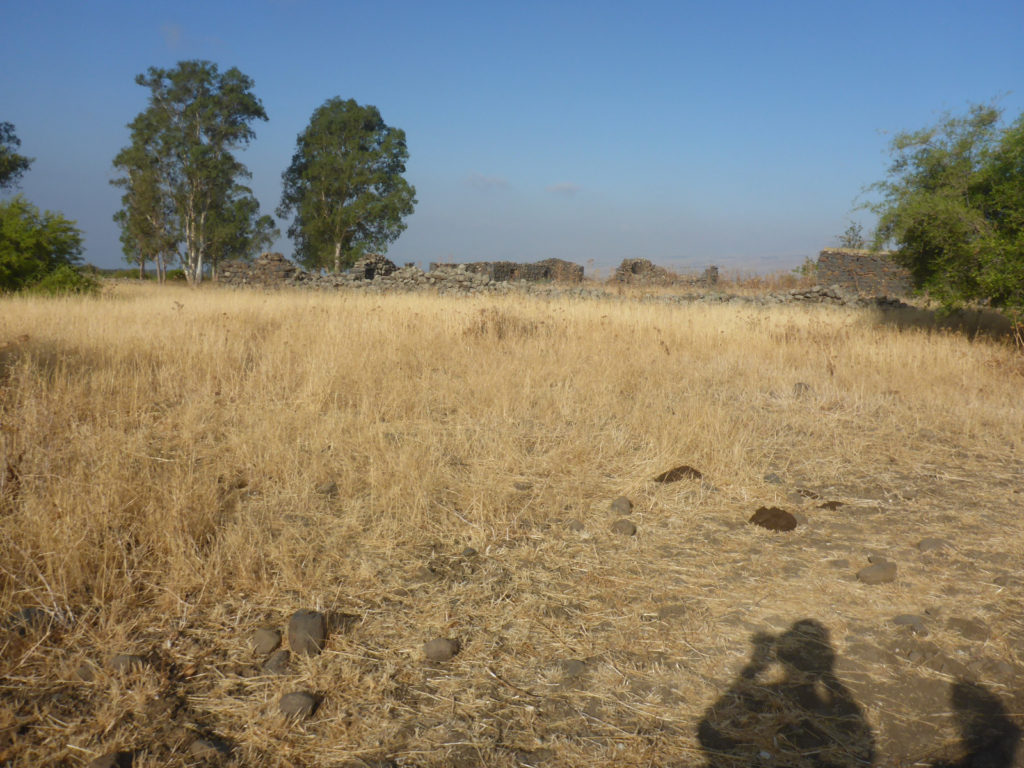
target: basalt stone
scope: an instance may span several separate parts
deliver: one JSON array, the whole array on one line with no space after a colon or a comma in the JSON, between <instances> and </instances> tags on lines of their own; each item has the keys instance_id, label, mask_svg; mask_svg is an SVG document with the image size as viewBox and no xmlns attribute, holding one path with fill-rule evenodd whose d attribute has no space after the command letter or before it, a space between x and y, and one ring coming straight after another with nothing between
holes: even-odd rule
<instances>
[{"instance_id":1,"label":"basalt stone","mask_svg":"<svg viewBox=\"0 0 1024 768\"><path fill-rule=\"evenodd\" d=\"M655 482L664 483L671 483L686 479L700 480L704 475L698 470L688 465L680 465L664 472L658 475L654 479Z\"/></svg>"},{"instance_id":2,"label":"basalt stone","mask_svg":"<svg viewBox=\"0 0 1024 768\"><path fill-rule=\"evenodd\" d=\"M858 571L856 575L857 579L866 584L871 585L878 585L892 582L896 579L897 573L897 564L887 561L877 562Z\"/></svg>"},{"instance_id":3,"label":"basalt stone","mask_svg":"<svg viewBox=\"0 0 1024 768\"><path fill-rule=\"evenodd\" d=\"M257 629L252 636L250 641L253 648L257 653L264 655L270 654L274 651L281 645L282 639L281 632L275 629L265 628Z\"/></svg>"},{"instance_id":4,"label":"basalt stone","mask_svg":"<svg viewBox=\"0 0 1024 768\"><path fill-rule=\"evenodd\" d=\"M835 511L844 504L840 501L830 500L831 501L826 501L819 505L819 508L830 511Z\"/></svg>"},{"instance_id":5,"label":"basalt stone","mask_svg":"<svg viewBox=\"0 0 1024 768\"><path fill-rule=\"evenodd\" d=\"M337 496L339 489L336 481L328 481L316 487L316 492L321 495L332 498Z\"/></svg>"},{"instance_id":6,"label":"basalt stone","mask_svg":"<svg viewBox=\"0 0 1024 768\"><path fill-rule=\"evenodd\" d=\"M468 559L476 557L478 555L478 551L472 547L466 547L461 551L461 556Z\"/></svg>"},{"instance_id":7,"label":"basalt stone","mask_svg":"<svg viewBox=\"0 0 1024 768\"><path fill-rule=\"evenodd\" d=\"M917 549L921 552L931 552L945 549L951 546L947 540L941 538L929 537L921 540L917 545Z\"/></svg>"},{"instance_id":8,"label":"basalt stone","mask_svg":"<svg viewBox=\"0 0 1024 768\"><path fill-rule=\"evenodd\" d=\"M583 522L577 519L573 519L566 523L566 528L573 532L581 532L585 530L585 526Z\"/></svg>"},{"instance_id":9,"label":"basalt stone","mask_svg":"<svg viewBox=\"0 0 1024 768\"><path fill-rule=\"evenodd\" d=\"M793 394L794 398L801 398L811 394L813 391L813 387L809 384L805 382L796 382L793 386Z\"/></svg>"},{"instance_id":10,"label":"basalt stone","mask_svg":"<svg viewBox=\"0 0 1024 768\"><path fill-rule=\"evenodd\" d=\"M133 757L132 753L124 751L111 752L96 758L88 763L88 768L131 768L133 761Z\"/></svg>"},{"instance_id":11,"label":"basalt stone","mask_svg":"<svg viewBox=\"0 0 1024 768\"><path fill-rule=\"evenodd\" d=\"M533 488L533 484L529 482L523 481L515 481L513 484L514 489L521 492L525 492L530 490Z\"/></svg>"},{"instance_id":12,"label":"basalt stone","mask_svg":"<svg viewBox=\"0 0 1024 768\"><path fill-rule=\"evenodd\" d=\"M587 672L588 667L585 661L578 659L567 659L559 662L559 666L566 678L570 679L577 678L583 675Z\"/></svg>"},{"instance_id":13,"label":"basalt stone","mask_svg":"<svg viewBox=\"0 0 1024 768\"><path fill-rule=\"evenodd\" d=\"M279 704L280 712L287 717L299 719L310 717L314 714L320 703L320 698L314 694L304 691L299 691L286 694L281 697Z\"/></svg>"},{"instance_id":14,"label":"basalt stone","mask_svg":"<svg viewBox=\"0 0 1024 768\"><path fill-rule=\"evenodd\" d=\"M769 530L779 532L786 532L794 530L797 526L797 519L790 513L777 507L760 507L749 520L750 523Z\"/></svg>"},{"instance_id":15,"label":"basalt stone","mask_svg":"<svg viewBox=\"0 0 1024 768\"><path fill-rule=\"evenodd\" d=\"M194 757L206 760L215 759L219 757L229 755L232 751L230 746L227 742L215 738L201 737L193 741L189 748L189 753Z\"/></svg>"},{"instance_id":16,"label":"basalt stone","mask_svg":"<svg viewBox=\"0 0 1024 768\"><path fill-rule=\"evenodd\" d=\"M892 619L893 624L900 626L908 626L914 633L922 636L927 635L927 630L923 616L908 614L901 614Z\"/></svg>"},{"instance_id":17,"label":"basalt stone","mask_svg":"<svg viewBox=\"0 0 1024 768\"><path fill-rule=\"evenodd\" d=\"M279 650L272 653L262 667L264 674L282 675L288 672L290 657L290 652L287 650Z\"/></svg>"},{"instance_id":18,"label":"basalt stone","mask_svg":"<svg viewBox=\"0 0 1024 768\"><path fill-rule=\"evenodd\" d=\"M322 613L308 609L302 609L293 614L289 622L288 633L289 644L292 652L310 655L316 655L320 654L325 644L326 634L326 618Z\"/></svg>"},{"instance_id":19,"label":"basalt stone","mask_svg":"<svg viewBox=\"0 0 1024 768\"><path fill-rule=\"evenodd\" d=\"M947 628L956 632L966 639L981 642L987 640L990 635L990 630L984 623L976 619L968 619L957 617L952 617L947 620L946 624Z\"/></svg>"},{"instance_id":20,"label":"basalt stone","mask_svg":"<svg viewBox=\"0 0 1024 768\"><path fill-rule=\"evenodd\" d=\"M425 643L424 648L424 653L427 659L431 661L440 662L448 661L460 652L461 648L461 644L458 639L440 638L436 638Z\"/></svg>"},{"instance_id":21,"label":"basalt stone","mask_svg":"<svg viewBox=\"0 0 1024 768\"><path fill-rule=\"evenodd\" d=\"M633 504L631 500L623 495L613 500L610 505L610 509L613 514L623 517L629 515L633 508Z\"/></svg>"},{"instance_id":22,"label":"basalt stone","mask_svg":"<svg viewBox=\"0 0 1024 768\"><path fill-rule=\"evenodd\" d=\"M763 478L764 482L775 485L780 485L784 484L784 479L774 472L766 473Z\"/></svg>"},{"instance_id":23,"label":"basalt stone","mask_svg":"<svg viewBox=\"0 0 1024 768\"><path fill-rule=\"evenodd\" d=\"M620 535L633 536L637 534L637 526L631 521L627 519L621 519L614 522L611 527L612 532Z\"/></svg>"},{"instance_id":24,"label":"basalt stone","mask_svg":"<svg viewBox=\"0 0 1024 768\"><path fill-rule=\"evenodd\" d=\"M109 659L109 666L113 671L122 672L128 672L143 667L146 662L142 656L131 654L116 654Z\"/></svg>"}]
</instances>

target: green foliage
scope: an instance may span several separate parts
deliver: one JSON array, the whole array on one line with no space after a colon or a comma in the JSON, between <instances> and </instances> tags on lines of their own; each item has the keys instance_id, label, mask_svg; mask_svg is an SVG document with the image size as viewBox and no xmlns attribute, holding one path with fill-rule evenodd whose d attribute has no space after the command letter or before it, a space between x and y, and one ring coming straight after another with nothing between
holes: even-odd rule
<instances>
[{"instance_id":1,"label":"green foliage","mask_svg":"<svg viewBox=\"0 0 1024 768\"><path fill-rule=\"evenodd\" d=\"M18 290L38 282L64 265L70 267L80 260L82 249L82 236L74 222L66 219L58 213L48 211L42 213L22 196L18 195L0 204L0 291Z\"/></svg>"},{"instance_id":2,"label":"green foliage","mask_svg":"<svg viewBox=\"0 0 1024 768\"><path fill-rule=\"evenodd\" d=\"M855 222L851 222L848 228L838 238L839 247L849 249L863 249L866 244L866 238L864 237L862 225Z\"/></svg>"},{"instance_id":3,"label":"green foliage","mask_svg":"<svg viewBox=\"0 0 1024 768\"><path fill-rule=\"evenodd\" d=\"M16 152L21 143L15 133L15 127L9 122L0 122L0 190L15 188L19 182L21 177L29 168L33 160Z\"/></svg>"},{"instance_id":4,"label":"green foliage","mask_svg":"<svg viewBox=\"0 0 1024 768\"><path fill-rule=\"evenodd\" d=\"M26 293L54 296L73 294L97 294L101 286L97 279L68 265L62 265L25 289Z\"/></svg>"},{"instance_id":5,"label":"green foliage","mask_svg":"<svg viewBox=\"0 0 1024 768\"><path fill-rule=\"evenodd\" d=\"M261 102L252 93L253 81L234 67L222 73L214 63L203 61L182 61L173 69L151 68L135 82L150 89L149 106L130 123L131 142L113 161L122 175L112 183L125 188L121 211L114 217L122 227L122 242L129 260L154 258L184 249L179 258L189 283L201 282L205 264L216 264L222 254L247 252L273 233L273 221L258 215L258 204L239 180L251 175L235 157L234 151L245 147L255 135L250 123L268 119Z\"/></svg>"},{"instance_id":6,"label":"green foliage","mask_svg":"<svg viewBox=\"0 0 1024 768\"><path fill-rule=\"evenodd\" d=\"M337 272L368 252L381 252L405 230L404 218L412 214L416 203L415 190L403 177L408 154L404 131L386 125L376 107L359 105L353 100L333 98L314 111L308 126L297 138L297 146L290 165L283 174L284 191L277 214L284 218L294 212L294 220L287 232L295 244L297 259L308 268L330 268Z\"/></svg>"},{"instance_id":7,"label":"green foliage","mask_svg":"<svg viewBox=\"0 0 1024 768\"><path fill-rule=\"evenodd\" d=\"M1009 128L1000 127L1001 110L989 105L972 106L965 116L946 116L935 126L915 132L898 134L890 144L893 157L888 179L870 187L883 197L869 208L880 216L874 246L895 245L897 260L909 270L917 287L927 290L950 310L974 301L1019 312L1024 309L1024 114Z\"/></svg>"},{"instance_id":8,"label":"green foliage","mask_svg":"<svg viewBox=\"0 0 1024 768\"><path fill-rule=\"evenodd\" d=\"M804 262L799 266L793 269L793 273L801 277L812 279L816 277L817 273L817 261L809 257L805 257Z\"/></svg>"}]
</instances>

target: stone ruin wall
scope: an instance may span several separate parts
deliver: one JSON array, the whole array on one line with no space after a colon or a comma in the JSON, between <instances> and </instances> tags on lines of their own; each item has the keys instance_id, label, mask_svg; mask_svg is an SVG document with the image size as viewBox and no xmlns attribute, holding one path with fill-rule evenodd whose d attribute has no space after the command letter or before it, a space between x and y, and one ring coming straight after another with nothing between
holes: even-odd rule
<instances>
[{"instance_id":1,"label":"stone ruin wall","mask_svg":"<svg viewBox=\"0 0 1024 768\"><path fill-rule=\"evenodd\" d=\"M821 250L817 263L817 281L824 285L836 285L850 291L873 296L904 296L909 294L912 288L911 278L909 272L892 261L891 252L833 248Z\"/></svg>"},{"instance_id":2,"label":"stone ruin wall","mask_svg":"<svg viewBox=\"0 0 1024 768\"><path fill-rule=\"evenodd\" d=\"M456 269L460 266L470 273L487 276L490 280L498 282L524 280L532 282L547 281L578 283L583 282L584 268L574 263L556 258L552 258L533 263L519 263L503 261L493 262L479 262L463 264L430 263L430 271L432 272L439 268Z\"/></svg>"},{"instance_id":3,"label":"stone ruin wall","mask_svg":"<svg viewBox=\"0 0 1024 768\"><path fill-rule=\"evenodd\" d=\"M719 276L718 267L713 265L708 267L699 275L681 275L652 263L648 258L627 258L617 267L612 279L617 282L631 285L650 286L711 286L717 284Z\"/></svg>"}]
</instances>

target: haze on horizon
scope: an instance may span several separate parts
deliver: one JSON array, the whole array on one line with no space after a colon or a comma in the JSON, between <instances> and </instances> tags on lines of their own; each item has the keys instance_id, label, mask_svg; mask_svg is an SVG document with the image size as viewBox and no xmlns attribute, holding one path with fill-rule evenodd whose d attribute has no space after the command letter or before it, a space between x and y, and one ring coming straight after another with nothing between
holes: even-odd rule
<instances>
[{"instance_id":1,"label":"haze on horizon","mask_svg":"<svg viewBox=\"0 0 1024 768\"><path fill-rule=\"evenodd\" d=\"M680 270L708 266L759 271L792 268L834 242L852 219L871 229L871 216L853 209L864 187L884 177L892 133L931 126L944 111L963 112L970 103L997 101L1010 120L1024 110L1024 98L1014 90L1024 79L1024 4L1015 1L830 4L818 2L647 2L628 8L612 3L525 2L492 7L452 2L323 3L293 0L241 3L42 2L11 4L4 10L5 42L0 51L0 120L14 123L23 153L37 159L18 190L39 207L61 211L85 230L86 261L104 267L124 266L114 215L120 192L109 185L112 158L128 140L127 124L145 107L148 92L133 81L150 66L172 67L182 59L205 59L251 76L270 122L255 124L257 138L242 156L263 211L272 215L282 195L280 177L313 110L334 95L378 106L386 123L406 130L410 154L407 176L420 203L388 255L394 262L567 259L606 273L625 257L643 257ZM290 257L292 244L283 237L274 247Z\"/></svg>"}]
</instances>

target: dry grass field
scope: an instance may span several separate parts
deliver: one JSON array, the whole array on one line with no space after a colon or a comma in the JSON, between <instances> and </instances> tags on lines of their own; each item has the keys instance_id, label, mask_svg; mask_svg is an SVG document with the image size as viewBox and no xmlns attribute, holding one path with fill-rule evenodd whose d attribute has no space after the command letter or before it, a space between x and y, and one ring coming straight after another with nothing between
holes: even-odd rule
<instances>
[{"instance_id":1,"label":"dry grass field","mask_svg":"<svg viewBox=\"0 0 1024 768\"><path fill-rule=\"evenodd\" d=\"M843 308L644 304L639 302L242 292L117 286L98 299L2 299L0 314L0 766L81 765L119 751L106 765L373 766L815 766L1012 765L1024 708L1024 357L1010 345L900 327L896 317ZM268 661L251 643L261 627L283 631L300 608L323 612L328 630L322 653ZM794 513L797 528L777 533L747 523L762 505ZM287 718L278 709L283 694L310 691L319 705L310 716ZM425 642L455 638L461 650L447 661L426 659ZM878 584L857 579L869 560L894 562ZM684 463L700 471L674 482L654 482L655 476Z\"/></svg>"}]
</instances>

